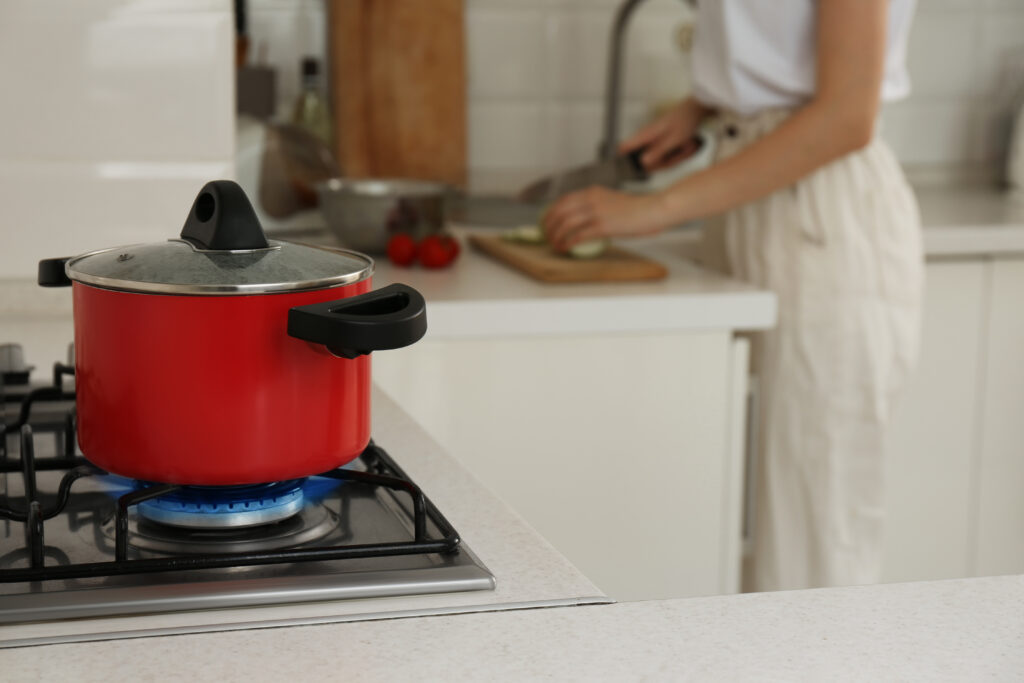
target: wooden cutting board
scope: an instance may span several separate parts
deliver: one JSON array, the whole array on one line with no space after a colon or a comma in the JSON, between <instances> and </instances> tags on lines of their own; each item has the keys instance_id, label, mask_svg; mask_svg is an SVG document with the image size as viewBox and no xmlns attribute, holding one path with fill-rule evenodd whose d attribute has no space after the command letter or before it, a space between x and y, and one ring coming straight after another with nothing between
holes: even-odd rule
<instances>
[{"instance_id":1,"label":"wooden cutting board","mask_svg":"<svg viewBox=\"0 0 1024 683\"><path fill-rule=\"evenodd\" d=\"M550 283L618 282L625 281L659 280L667 276L667 269L657 262L620 247L612 246L599 257L591 259L576 259L558 254L547 245L536 245L511 242L493 234L474 234L467 237L471 245L495 259L540 281Z\"/></svg>"},{"instance_id":2,"label":"wooden cutting board","mask_svg":"<svg viewBox=\"0 0 1024 683\"><path fill-rule=\"evenodd\" d=\"M466 109L466 74L463 0L330 0L328 27L336 154L345 177L406 177L440 181L459 186L465 185L467 168Z\"/></svg>"}]
</instances>

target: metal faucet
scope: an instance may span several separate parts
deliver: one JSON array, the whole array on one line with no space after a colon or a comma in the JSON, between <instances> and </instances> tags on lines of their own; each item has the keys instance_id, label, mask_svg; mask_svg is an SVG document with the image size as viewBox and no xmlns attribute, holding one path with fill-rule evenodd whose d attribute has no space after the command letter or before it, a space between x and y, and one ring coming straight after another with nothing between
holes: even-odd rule
<instances>
[{"instance_id":1,"label":"metal faucet","mask_svg":"<svg viewBox=\"0 0 1024 683\"><path fill-rule=\"evenodd\" d=\"M610 160L617 156L621 74L625 32L634 11L644 0L625 0L616 13L611 34L605 98L604 123L603 137L598 150L598 160Z\"/></svg>"}]
</instances>

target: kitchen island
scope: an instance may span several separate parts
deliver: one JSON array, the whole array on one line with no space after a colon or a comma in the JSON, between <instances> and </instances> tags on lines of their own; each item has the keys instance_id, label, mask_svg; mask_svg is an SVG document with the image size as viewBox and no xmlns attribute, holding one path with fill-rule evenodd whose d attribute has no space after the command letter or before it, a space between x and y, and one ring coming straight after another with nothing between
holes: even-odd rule
<instances>
[{"instance_id":1,"label":"kitchen island","mask_svg":"<svg viewBox=\"0 0 1024 683\"><path fill-rule=\"evenodd\" d=\"M1024 666L1024 576L1005 577L644 602L337 624L0 650L0 667L6 680L69 679L87 681L135 680L341 680L495 681L780 680L950 680L1019 680Z\"/></svg>"}]
</instances>

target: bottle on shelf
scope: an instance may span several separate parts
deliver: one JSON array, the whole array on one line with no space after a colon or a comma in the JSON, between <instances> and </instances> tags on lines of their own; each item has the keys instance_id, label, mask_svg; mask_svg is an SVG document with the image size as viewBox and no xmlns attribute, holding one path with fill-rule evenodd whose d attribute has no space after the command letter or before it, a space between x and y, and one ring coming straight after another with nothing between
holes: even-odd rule
<instances>
[{"instance_id":1,"label":"bottle on shelf","mask_svg":"<svg viewBox=\"0 0 1024 683\"><path fill-rule=\"evenodd\" d=\"M301 64L302 88L293 108L292 117L292 123L299 126L329 145L331 140L331 125L329 111L321 86L320 65L318 60L313 57L304 57Z\"/></svg>"}]
</instances>

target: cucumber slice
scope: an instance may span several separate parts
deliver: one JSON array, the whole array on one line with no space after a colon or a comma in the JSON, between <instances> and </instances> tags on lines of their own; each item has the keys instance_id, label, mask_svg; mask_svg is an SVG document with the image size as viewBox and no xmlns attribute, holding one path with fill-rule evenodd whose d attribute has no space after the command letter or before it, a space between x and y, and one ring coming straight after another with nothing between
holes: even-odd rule
<instances>
[{"instance_id":1,"label":"cucumber slice","mask_svg":"<svg viewBox=\"0 0 1024 683\"><path fill-rule=\"evenodd\" d=\"M504 231L501 235L503 239L510 241L531 244L542 244L547 240L543 231L538 225L523 225Z\"/></svg>"},{"instance_id":2,"label":"cucumber slice","mask_svg":"<svg viewBox=\"0 0 1024 683\"><path fill-rule=\"evenodd\" d=\"M606 250L609 243L607 239L598 239L580 243L576 245L569 250L569 255L574 258L583 259L588 259L595 258L603 254Z\"/></svg>"},{"instance_id":3,"label":"cucumber slice","mask_svg":"<svg viewBox=\"0 0 1024 683\"><path fill-rule=\"evenodd\" d=\"M546 237L542 228L537 225L524 225L506 230L501 233L502 239L512 242L524 244L534 244L538 245L546 243ZM598 239L579 244L569 250L568 255L574 258L583 259L595 258L604 253L608 245L608 239Z\"/></svg>"}]
</instances>

